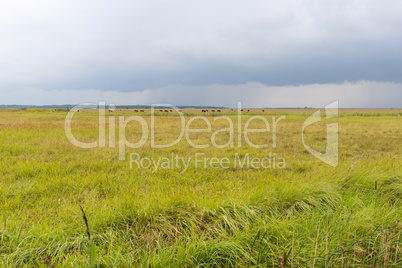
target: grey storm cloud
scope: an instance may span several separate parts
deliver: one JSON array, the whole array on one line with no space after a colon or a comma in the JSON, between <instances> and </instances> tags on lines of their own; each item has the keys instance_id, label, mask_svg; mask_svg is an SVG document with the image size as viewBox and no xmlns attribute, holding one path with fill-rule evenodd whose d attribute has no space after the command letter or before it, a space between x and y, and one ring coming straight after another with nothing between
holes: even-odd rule
<instances>
[{"instance_id":1,"label":"grey storm cloud","mask_svg":"<svg viewBox=\"0 0 402 268\"><path fill-rule=\"evenodd\" d=\"M275 87L367 81L402 83L402 34L400 30L402 23L402 2L393 0L317 1L310 0L298 1L289 0L285 1L186 1L182 0L162 1L118 1L92 0L52 1L4 0L0 4L0 93L36 88L47 91L62 90L91 90L125 92L155 90L172 86L242 85L252 82Z\"/></svg>"},{"instance_id":2,"label":"grey storm cloud","mask_svg":"<svg viewBox=\"0 0 402 268\"><path fill-rule=\"evenodd\" d=\"M293 107L313 107L318 108L339 100L339 108L402 108L402 84L383 82L360 81L355 83L346 82L338 84L313 84L297 86L269 86L256 82L234 85L227 85L215 84L203 86L168 86L153 90L134 91L130 92L126 91L84 90L45 90L38 88L25 88L20 90L4 92L3 96L12 103L41 105L42 104L69 104L90 103L97 104L102 101L108 104L167 104L180 105L237 107L237 102L241 102L243 107L253 108L266 107L276 108Z\"/></svg>"}]
</instances>

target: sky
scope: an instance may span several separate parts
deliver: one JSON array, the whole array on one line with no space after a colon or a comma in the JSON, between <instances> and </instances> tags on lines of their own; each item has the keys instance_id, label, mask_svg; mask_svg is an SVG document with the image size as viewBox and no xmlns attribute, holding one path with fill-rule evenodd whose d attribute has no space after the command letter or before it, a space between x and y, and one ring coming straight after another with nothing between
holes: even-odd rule
<instances>
[{"instance_id":1,"label":"sky","mask_svg":"<svg viewBox=\"0 0 402 268\"><path fill-rule=\"evenodd\" d=\"M103 0L70 1L30 0L1 0L0 5L0 104L74 104L104 101L115 104L138 104L167 103L175 105L207 105L236 107L238 100L248 107L322 107L338 99L341 108L402 108L402 30L402 0L327 0L241 1L237 0L205 1L173 0L169 1Z\"/></svg>"}]
</instances>

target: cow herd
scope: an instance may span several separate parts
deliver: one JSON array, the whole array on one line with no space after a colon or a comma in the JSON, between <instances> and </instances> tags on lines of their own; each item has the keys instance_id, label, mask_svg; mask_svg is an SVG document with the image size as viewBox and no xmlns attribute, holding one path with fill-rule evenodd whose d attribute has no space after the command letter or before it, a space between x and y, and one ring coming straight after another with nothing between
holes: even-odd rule
<instances>
[{"instance_id":1,"label":"cow herd","mask_svg":"<svg viewBox=\"0 0 402 268\"><path fill-rule=\"evenodd\" d=\"M223 111L219 109L201 109L201 112L204 113L220 113ZM171 113L174 111L171 109L159 109L159 112L164 113ZM135 109L134 112L139 113L145 113L145 110L141 109L142 110ZM250 112L250 109L241 109L241 112ZM109 112L113 112L115 110L109 109ZM235 112L235 110L233 109L231 109L231 112ZM182 110L178 110L178 112L182 112ZM265 112L265 110L260 110L263 112ZM79 112L79 110L76 111Z\"/></svg>"},{"instance_id":2,"label":"cow herd","mask_svg":"<svg viewBox=\"0 0 402 268\"><path fill-rule=\"evenodd\" d=\"M213 109L209 111L210 110L206 110L202 109L201 112L205 113L209 112L216 113L214 112L219 112L220 114L221 110L215 110Z\"/></svg>"}]
</instances>

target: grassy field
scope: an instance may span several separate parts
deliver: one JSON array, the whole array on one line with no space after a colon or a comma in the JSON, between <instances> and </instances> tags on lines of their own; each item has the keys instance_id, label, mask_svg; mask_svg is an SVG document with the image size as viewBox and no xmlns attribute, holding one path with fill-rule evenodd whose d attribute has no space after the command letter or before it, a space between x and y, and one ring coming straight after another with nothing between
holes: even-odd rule
<instances>
[{"instance_id":1,"label":"grassy field","mask_svg":"<svg viewBox=\"0 0 402 268\"><path fill-rule=\"evenodd\" d=\"M71 144L66 137L64 128L67 112L52 110L0 110L0 265L6 267L278 267L402 267L401 239L402 225L402 110L340 110L339 118L314 124L306 128L306 143L317 151L325 151L326 122L339 122L339 163L337 167L330 166L313 157L304 147L301 138L302 124L315 110L252 110L242 115L240 123L243 127L248 119L256 115L265 117L270 124L282 115L287 117L278 123L275 147L272 133L250 133L250 141L256 144L268 144L264 149L252 148L243 137L239 146L236 133L233 147L217 148L213 145L203 149L193 148L184 137L176 146L159 149L151 148L149 138L141 148L125 148L125 160L119 160L118 117L140 116L151 126L151 118L148 110L142 113L126 110L106 112L106 142L104 148L81 149ZM236 132L239 121L238 115L230 110L204 114L197 110L184 110L186 124L194 116L203 115L211 122L212 133L190 133L189 139L198 145L210 144L213 132L230 126L228 121L216 119L218 115L226 115L233 121ZM96 110L82 110L73 117L72 132L78 140L88 142L99 141L98 114ZM158 144L173 142L180 133L180 117L169 113L157 113L155 117L155 139ZM158 169L148 160L143 160L144 168L132 163L130 153L142 159L171 159L177 157L191 160L186 170L181 164ZM277 162L269 168L236 164L239 159L267 157L270 153ZM125 129L127 141L139 142L143 131L136 122L130 122ZM220 132L213 138L223 147L230 139L230 132ZM223 167L211 163L212 158L229 158L229 164ZM205 128L205 121L193 121L192 128ZM109 138L111 129L116 130L115 148ZM264 127L260 119L249 124L254 128ZM199 166L195 162L196 153L200 156ZM116 124L114 129L109 123L112 117ZM86 214L88 231L82 213Z\"/></svg>"}]
</instances>

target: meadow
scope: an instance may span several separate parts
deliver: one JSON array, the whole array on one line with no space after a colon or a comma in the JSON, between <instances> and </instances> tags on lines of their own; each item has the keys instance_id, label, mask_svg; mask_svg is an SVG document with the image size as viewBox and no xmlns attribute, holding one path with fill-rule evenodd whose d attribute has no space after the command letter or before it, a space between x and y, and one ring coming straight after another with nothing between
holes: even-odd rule
<instances>
[{"instance_id":1,"label":"meadow","mask_svg":"<svg viewBox=\"0 0 402 268\"><path fill-rule=\"evenodd\" d=\"M306 128L305 142L317 151L324 152L326 141L326 123L339 123L339 163L335 168L322 162L306 150L301 140L303 123L315 110L285 109L251 110L240 117L229 109L218 113L203 113L195 109L183 110L186 124L195 116L204 116L211 124L211 132L193 132L187 137L196 145L210 145L205 148L194 148L185 137L173 146L165 148L152 148L149 137L140 148L125 147L124 160L119 159L119 117L123 119L133 115L141 116L148 125L152 125L150 112L137 113L132 110L106 111L105 130L105 146L85 149L74 146L65 135L65 120L67 111L6 109L0 111L0 266L5 267L402 267L401 241L402 227L402 110L339 110L339 118L320 121ZM83 142L100 142L98 110L82 110L74 115L71 126L74 137ZM180 117L175 114L157 112L154 118L156 144L166 144L175 140L180 133ZM250 133L248 142L242 136L239 144L237 133L239 124L243 127L251 116L262 116L270 123L271 133L257 132ZM130 143L140 142L144 132L137 122L129 122L125 129L125 137ZM232 147L230 132L220 130L231 127L227 120L219 120L218 116L226 116L232 120L235 133ZM286 116L277 125L275 138L272 131L272 122L281 116ZM249 128L264 128L263 120L253 120ZM205 128L205 121L193 120L192 128ZM239 165L247 158L257 159L253 165ZM179 159L190 159L187 167L174 160ZM166 163L164 167L151 161L163 158ZM255 148L249 144L266 144L266 148ZM211 159L227 159L224 165ZM265 157L267 162L257 164L258 160ZM212 145L212 138L221 148Z\"/></svg>"}]
</instances>

